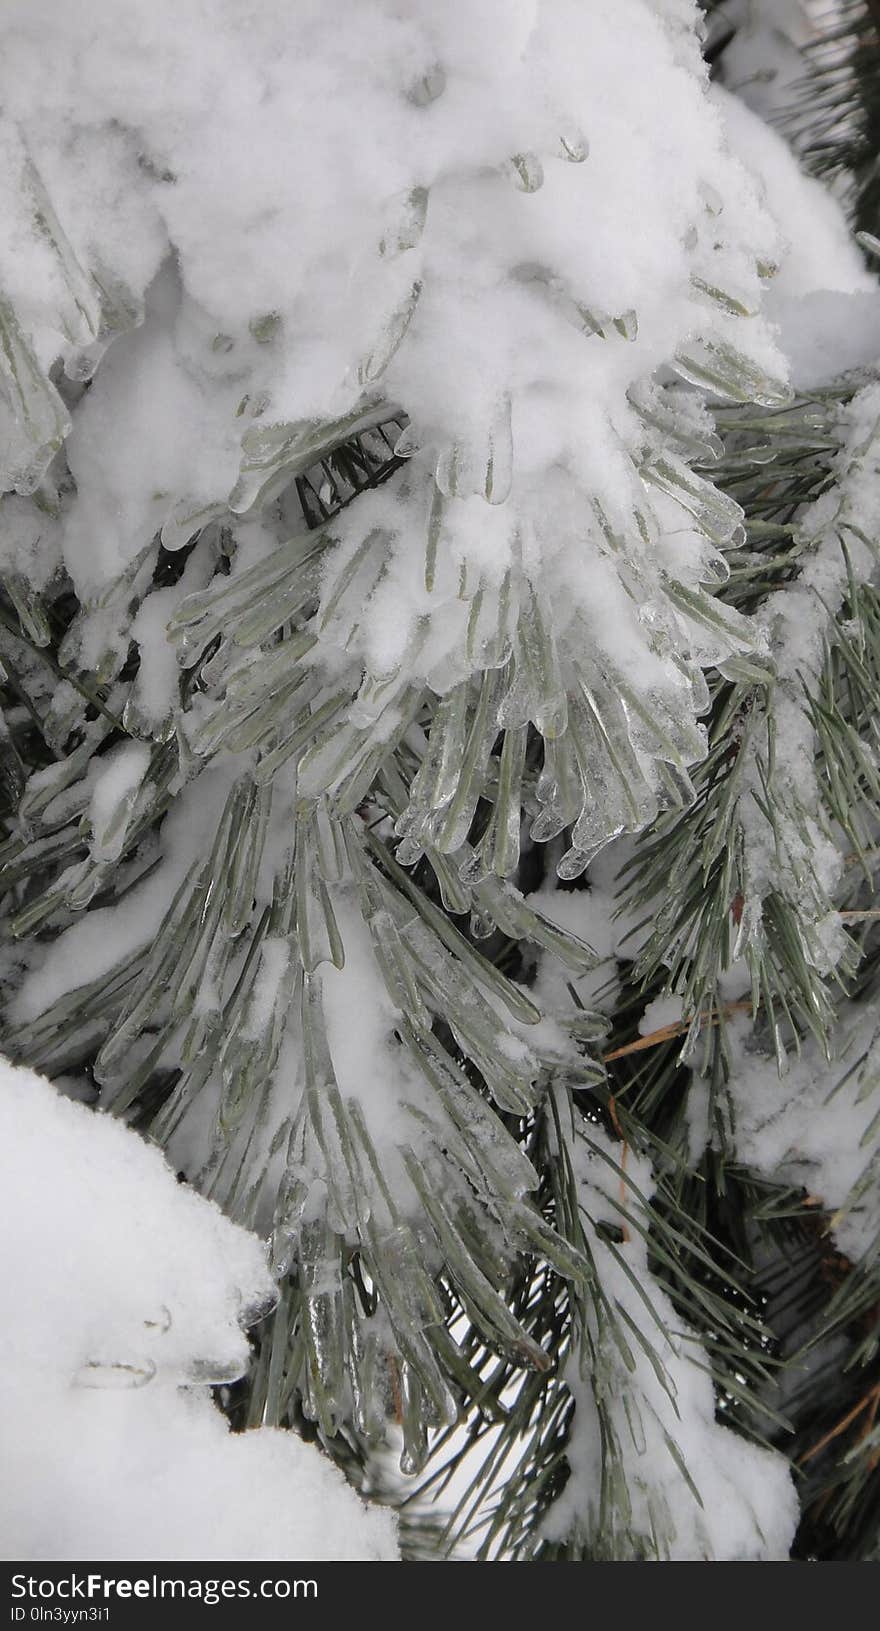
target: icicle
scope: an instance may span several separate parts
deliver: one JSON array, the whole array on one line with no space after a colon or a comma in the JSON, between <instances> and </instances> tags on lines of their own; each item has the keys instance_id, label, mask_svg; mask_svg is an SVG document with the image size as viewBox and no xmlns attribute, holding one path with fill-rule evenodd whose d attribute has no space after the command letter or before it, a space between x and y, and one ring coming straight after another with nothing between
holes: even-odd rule
<instances>
[{"instance_id":1,"label":"icicle","mask_svg":"<svg viewBox=\"0 0 880 1631\"><path fill-rule=\"evenodd\" d=\"M344 950L327 885L318 870L314 827L312 816L301 814L296 817L294 873L296 908L295 921L301 961L306 972L310 974L324 962L330 962L337 968L344 967Z\"/></svg>"},{"instance_id":2,"label":"icicle","mask_svg":"<svg viewBox=\"0 0 880 1631\"><path fill-rule=\"evenodd\" d=\"M536 594L531 585L526 585L522 590L518 631L518 655L529 678L529 688L534 700L531 718L544 739L552 741L563 734L566 728L567 710L566 688L562 677L556 645Z\"/></svg>"},{"instance_id":3,"label":"icicle","mask_svg":"<svg viewBox=\"0 0 880 1631\"><path fill-rule=\"evenodd\" d=\"M23 495L34 493L47 467L70 429L70 423L63 403L55 388L43 373L8 301L0 294L0 489L12 488Z\"/></svg>"},{"instance_id":4,"label":"icicle","mask_svg":"<svg viewBox=\"0 0 880 1631\"><path fill-rule=\"evenodd\" d=\"M513 155L508 164L508 172L519 190L528 193L534 193L542 187L544 182L544 170L539 156L533 152L523 152Z\"/></svg>"},{"instance_id":5,"label":"icicle","mask_svg":"<svg viewBox=\"0 0 880 1631\"><path fill-rule=\"evenodd\" d=\"M331 558L322 584L318 621L320 630L338 645L347 647L360 623L364 609L384 572L391 539L385 529L372 529L346 560L341 549Z\"/></svg>"},{"instance_id":6,"label":"icicle","mask_svg":"<svg viewBox=\"0 0 880 1631\"><path fill-rule=\"evenodd\" d=\"M513 478L513 449L510 398L505 395L499 402L486 428L484 440L475 436L471 441L457 440L446 445L437 458L433 478L439 491L446 498L466 498L479 495L492 505L502 505L509 496Z\"/></svg>"},{"instance_id":7,"label":"icicle","mask_svg":"<svg viewBox=\"0 0 880 1631\"><path fill-rule=\"evenodd\" d=\"M316 1222L303 1225L299 1243L298 1280L301 1293L306 1356L303 1376L304 1388L304 1409L329 1437L334 1437L343 1421L347 1393L345 1382L346 1344L339 1243L326 1223Z\"/></svg>"},{"instance_id":8,"label":"icicle","mask_svg":"<svg viewBox=\"0 0 880 1631\"><path fill-rule=\"evenodd\" d=\"M467 837L482 787L486 758L498 731L496 717L500 688L498 670L488 670L483 676L476 708L471 720L455 792L445 809L436 830L435 845L442 852L447 854L458 849Z\"/></svg>"},{"instance_id":9,"label":"icicle","mask_svg":"<svg viewBox=\"0 0 880 1631\"><path fill-rule=\"evenodd\" d=\"M415 313L422 287L421 280L416 280L388 317L383 331L371 351L360 364L357 371L358 382L362 387L374 384L382 375L403 341Z\"/></svg>"},{"instance_id":10,"label":"icicle","mask_svg":"<svg viewBox=\"0 0 880 1631\"><path fill-rule=\"evenodd\" d=\"M522 780L528 734L526 727L505 731L499 764L498 779L491 819L478 849L461 867L462 882L470 883L491 872L503 878L516 870L519 859L520 843Z\"/></svg>"},{"instance_id":11,"label":"icicle","mask_svg":"<svg viewBox=\"0 0 880 1631\"><path fill-rule=\"evenodd\" d=\"M745 357L743 353L726 343L706 340L700 344L677 350L672 366L682 379L710 391L727 400L771 407L786 407L792 402L794 394L785 382L772 378Z\"/></svg>"},{"instance_id":12,"label":"icicle","mask_svg":"<svg viewBox=\"0 0 880 1631\"><path fill-rule=\"evenodd\" d=\"M348 413L335 420L302 420L289 423L255 424L246 431L242 439L242 458L239 476L228 501L230 509L238 515L269 503L294 477L307 471L352 435L376 421L381 415L375 403L361 401Z\"/></svg>"},{"instance_id":13,"label":"icicle","mask_svg":"<svg viewBox=\"0 0 880 1631\"><path fill-rule=\"evenodd\" d=\"M389 209L389 222L379 242L379 255L386 259L391 260L416 247L422 237L427 217L429 193L425 187L416 187L394 198Z\"/></svg>"}]
</instances>

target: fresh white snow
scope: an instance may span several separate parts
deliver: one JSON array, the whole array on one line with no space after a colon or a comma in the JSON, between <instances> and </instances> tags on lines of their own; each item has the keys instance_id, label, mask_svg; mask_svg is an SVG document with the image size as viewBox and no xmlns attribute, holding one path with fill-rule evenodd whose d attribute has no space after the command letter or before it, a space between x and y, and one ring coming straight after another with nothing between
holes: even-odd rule
<instances>
[{"instance_id":1,"label":"fresh white snow","mask_svg":"<svg viewBox=\"0 0 880 1631\"><path fill-rule=\"evenodd\" d=\"M0 1215L5 1246L0 1264L0 1294L6 1314L0 1347L5 1381L0 1406L0 1532L4 1557L22 1560L378 1560L396 1557L394 1520L386 1511L366 1507L326 1458L291 1434L266 1428L233 1435L210 1397L209 1384L229 1382L243 1373L249 1360L245 1327L271 1309L275 1294L261 1241L225 1219L218 1208L178 1182L160 1153L118 1122L75 1103L29 1071L0 1062Z\"/></svg>"}]
</instances>

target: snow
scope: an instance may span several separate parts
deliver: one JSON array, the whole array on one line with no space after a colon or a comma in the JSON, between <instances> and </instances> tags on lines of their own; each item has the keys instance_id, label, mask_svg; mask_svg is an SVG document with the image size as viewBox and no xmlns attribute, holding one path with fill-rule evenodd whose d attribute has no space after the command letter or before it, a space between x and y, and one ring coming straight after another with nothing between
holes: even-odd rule
<instances>
[{"instance_id":1,"label":"snow","mask_svg":"<svg viewBox=\"0 0 880 1631\"><path fill-rule=\"evenodd\" d=\"M766 732L756 731L744 750L743 783L748 792L738 805L744 838L747 883L743 921L753 929L760 916L760 902L771 888L783 891L799 912L805 957L823 972L835 967L847 946L847 937L829 899L843 871L843 853L822 822L822 792L816 772L816 733L803 705L804 689L815 694L828 640L835 638L833 619L843 605L851 582L869 582L875 571L875 553L865 540L876 536L880 523L880 500L876 479L880 410L880 387L872 384L859 391L841 412L841 427L845 440L837 461L836 482L799 515L799 536L803 545L800 575L783 588L767 596L755 618L765 631L776 668L776 679L771 701L776 743L772 780L775 829L760 807L765 797L761 760L767 760Z\"/></svg>"},{"instance_id":2,"label":"snow","mask_svg":"<svg viewBox=\"0 0 880 1631\"><path fill-rule=\"evenodd\" d=\"M126 708L125 726L135 732L163 738L172 719L179 700L180 668L177 652L168 637L168 628L174 615L186 597L207 587L214 570L214 553L209 529L190 554L183 572L175 585L166 588L152 589L141 602L131 622L130 635L139 648L139 665ZM242 560L250 554L247 541L242 540L239 552Z\"/></svg>"},{"instance_id":3,"label":"snow","mask_svg":"<svg viewBox=\"0 0 880 1631\"><path fill-rule=\"evenodd\" d=\"M821 183L805 174L785 139L738 98L716 85L711 94L720 112L730 147L759 181L762 199L781 231L781 255L779 268L766 295L772 311L777 296L793 297L807 295L818 289L852 292L876 291L876 280L868 270L847 226L841 206Z\"/></svg>"},{"instance_id":4,"label":"snow","mask_svg":"<svg viewBox=\"0 0 880 1631\"><path fill-rule=\"evenodd\" d=\"M599 960L595 969L577 975L550 951L539 957L533 993L544 1014L565 1013L571 1009L571 989L575 989L584 1008L610 1013L619 993L616 958L619 948L619 937L612 919L615 904L613 894L603 892L591 873L590 889L561 890L548 880L529 898L529 902L554 924L574 934L592 948Z\"/></svg>"},{"instance_id":5,"label":"snow","mask_svg":"<svg viewBox=\"0 0 880 1631\"><path fill-rule=\"evenodd\" d=\"M618 1560L635 1556L625 1538L629 1531L640 1537L646 1553L673 1561L782 1561L788 1557L798 1517L798 1505L789 1468L783 1456L753 1445L717 1422L714 1386L696 1335L681 1324L668 1298L649 1273L646 1242L634 1228L613 1252L589 1220L618 1222L621 1202L638 1216L654 1186L650 1163L629 1153L625 1179L618 1176L620 1148L592 1127L589 1141L574 1139L571 1150L592 1255L611 1317L617 1320L630 1357L627 1363L608 1331L591 1333L599 1348L595 1372L591 1374L587 1345L567 1361L565 1376L577 1406L566 1454L572 1475L542 1526L546 1537L558 1540L572 1533L588 1540L593 1533L617 1534ZM616 1440L631 1513L615 1510L598 1517L604 1447ZM634 1325L666 1374L665 1388L642 1344L632 1339ZM670 1440L688 1471L694 1488L682 1477ZM600 1425L597 1401L601 1402L605 1430Z\"/></svg>"},{"instance_id":6,"label":"snow","mask_svg":"<svg viewBox=\"0 0 880 1631\"><path fill-rule=\"evenodd\" d=\"M176 891L195 862L206 858L234 773L226 766L210 770L180 792L161 828L162 867L128 892L122 905L101 907L84 914L46 946L36 948L29 971L9 1007L13 1018L21 1021L31 1019L67 993L106 976L139 949L146 947L155 939ZM127 745L125 757L145 752L141 744Z\"/></svg>"},{"instance_id":7,"label":"snow","mask_svg":"<svg viewBox=\"0 0 880 1631\"><path fill-rule=\"evenodd\" d=\"M43 512L17 495L5 494L0 505L1 528L0 533L0 569L5 573L19 574L33 589L43 589L61 565L60 542L60 530L56 518Z\"/></svg>"},{"instance_id":8,"label":"snow","mask_svg":"<svg viewBox=\"0 0 880 1631\"><path fill-rule=\"evenodd\" d=\"M242 1327L265 1314L275 1298L261 1242L224 1218L218 1209L178 1182L158 1151L116 1121L75 1104L33 1073L0 1063L0 1204L5 1242L0 1280L6 1311L0 1429L4 1475L0 1497L3 1555L22 1560L380 1560L396 1556L393 1518L363 1504L326 1459L291 1434L264 1428L233 1436L211 1398L209 1384L231 1381L248 1366L248 1343Z\"/></svg>"},{"instance_id":9,"label":"snow","mask_svg":"<svg viewBox=\"0 0 880 1631\"><path fill-rule=\"evenodd\" d=\"M835 0L725 0L721 13L721 26L728 22L735 25L735 34L724 52L724 83L748 106L769 122L783 108L790 105L796 88L804 79L803 47L809 44L816 31L812 12L826 13Z\"/></svg>"},{"instance_id":10,"label":"snow","mask_svg":"<svg viewBox=\"0 0 880 1631\"><path fill-rule=\"evenodd\" d=\"M816 388L855 368L874 363L880 356L880 290L855 242L840 204L820 182L804 174L786 141L738 98L717 85L711 92L721 114L730 148L757 179L764 204L780 228L780 266L765 296L765 313L778 325L781 347L789 362L793 383L804 392Z\"/></svg>"},{"instance_id":11,"label":"snow","mask_svg":"<svg viewBox=\"0 0 880 1631\"><path fill-rule=\"evenodd\" d=\"M639 1036L648 1036L661 1029L680 1024L683 1018L683 1004L681 998L676 996L663 996L647 1004L638 1026Z\"/></svg>"},{"instance_id":12,"label":"snow","mask_svg":"<svg viewBox=\"0 0 880 1631\"><path fill-rule=\"evenodd\" d=\"M842 375L874 366L880 358L880 293L875 286L874 290L845 293L823 289L788 299L782 297L770 307L779 322L785 350L791 366L792 377L805 393L829 384Z\"/></svg>"},{"instance_id":13,"label":"snow","mask_svg":"<svg viewBox=\"0 0 880 1631\"><path fill-rule=\"evenodd\" d=\"M729 1085L730 1134L739 1160L756 1171L805 1191L831 1215L830 1229L840 1250L854 1263L877 1250L880 1187L876 1087L880 1048L875 1010L844 1003L838 1020L831 1063L813 1039L807 1039L780 1082L775 1061L756 1048L745 1021L736 1019L731 1026L731 1069ZM707 1086L697 1077L690 1091L694 1098L693 1129L698 1158L709 1139L708 1119L704 1125L698 1107Z\"/></svg>"},{"instance_id":14,"label":"snow","mask_svg":"<svg viewBox=\"0 0 880 1631\"><path fill-rule=\"evenodd\" d=\"M144 326L118 340L110 350L77 414L67 445L68 464L77 485L77 499L64 534L65 563L80 596L85 601L141 553L177 503L191 503L194 509L230 489L238 468L238 449L234 425L235 387L204 389L176 348L170 330L181 306L175 271L169 264L151 286Z\"/></svg>"},{"instance_id":15,"label":"snow","mask_svg":"<svg viewBox=\"0 0 880 1631\"><path fill-rule=\"evenodd\" d=\"M127 820L142 782L149 768L151 752L146 744L127 742L100 761L99 772L92 786L89 813L93 836L92 845L96 859L117 859L124 837Z\"/></svg>"},{"instance_id":16,"label":"snow","mask_svg":"<svg viewBox=\"0 0 880 1631\"><path fill-rule=\"evenodd\" d=\"M199 517L249 514L274 498L327 426L397 408L409 417L407 470L340 516L325 581L374 533L369 579L357 581L355 627L337 618L321 634L318 656L328 674L361 664L369 677L430 684L440 693L523 642L533 587L564 664L573 656L590 671L638 673L647 700L690 712L690 690L678 663L711 663L748 638L744 624L710 640L666 593L664 570L695 588L706 573L706 546L682 540L683 512L733 535L739 513L715 500L707 483L688 496L686 468L658 465L662 449L630 395L674 359L684 374L737 350L761 393L783 397L785 365L761 311L764 265L777 258L777 232L745 168L728 152L721 115L707 91L690 0L658 7L643 0L416 1L404 11L387 0L345 0L330 37L319 0L261 0L245 12L231 0L116 0L58 14L50 0L13 0L4 10L0 97L10 150L10 208L0 267L38 374L59 357L76 377L94 368L92 386L71 405L66 456L75 484L61 508L60 549L81 601L97 604L161 531L168 548L180 545ZM156 605L139 613L134 630L149 670L135 692L141 726L166 720L175 698ZM589 820L596 843L615 829L615 812L599 809ZM378 742L399 720L391 706L371 724ZM32 459L49 458L58 440L50 425ZM55 398L45 378L41 427ZM425 567L433 516L435 567Z\"/></svg>"},{"instance_id":17,"label":"snow","mask_svg":"<svg viewBox=\"0 0 880 1631\"><path fill-rule=\"evenodd\" d=\"M291 948L288 940L275 936L266 936L262 942L260 967L249 1003L247 1037L252 1040L257 1040L267 1031L276 1007L282 982L290 964Z\"/></svg>"}]
</instances>

